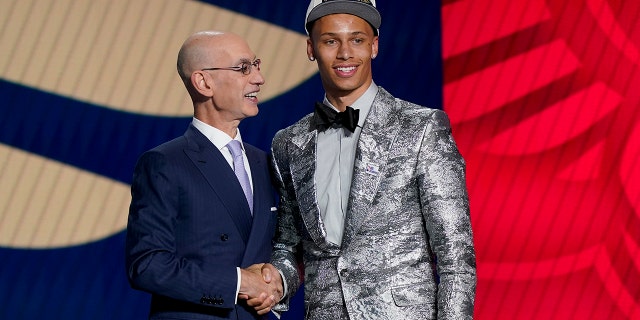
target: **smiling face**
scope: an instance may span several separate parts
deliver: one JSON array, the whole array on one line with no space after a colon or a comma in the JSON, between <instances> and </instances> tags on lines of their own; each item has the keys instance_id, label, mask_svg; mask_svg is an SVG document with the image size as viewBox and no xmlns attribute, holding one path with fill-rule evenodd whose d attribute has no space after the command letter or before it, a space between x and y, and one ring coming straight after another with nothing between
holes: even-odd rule
<instances>
[{"instance_id":1,"label":"smiling face","mask_svg":"<svg viewBox=\"0 0 640 320\"><path fill-rule=\"evenodd\" d=\"M341 101L346 103L345 107L353 102L367 90L372 81L371 60L378 52L378 37L374 35L373 28L364 20L356 16L348 14L331 14L316 20L312 28L307 44L307 54L316 59L324 88L329 99L337 108L343 108L342 103L334 103L334 101Z\"/></svg>"},{"instance_id":2,"label":"smiling face","mask_svg":"<svg viewBox=\"0 0 640 320\"><path fill-rule=\"evenodd\" d=\"M192 98L194 105L194 116L200 120L226 132L231 136L235 136L236 128L242 119L258 115L258 100L257 95L265 81L260 71L256 56L244 39L235 34L215 32L201 32L195 34L187 40L181 49L178 58L178 70ZM245 73L240 70L242 66L248 68Z\"/></svg>"},{"instance_id":3,"label":"smiling face","mask_svg":"<svg viewBox=\"0 0 640 320\"><path fill-rule=\"evenodd\" d=\"M245 75L243 72L235 70L205 70L211 83L213 95L212 97L213 107L223 119L230 121L243 119L247 117L255 116L258 112L258 101L257 94L260 90L260 85L264 84L264 79L258 67L250 65L256 61L256 56L251 50L244 40L232 36L226 38L212 61L211 65L206 68L223 68L232 67L251 66L251 72Z\"/></svg>"}]
</instances>

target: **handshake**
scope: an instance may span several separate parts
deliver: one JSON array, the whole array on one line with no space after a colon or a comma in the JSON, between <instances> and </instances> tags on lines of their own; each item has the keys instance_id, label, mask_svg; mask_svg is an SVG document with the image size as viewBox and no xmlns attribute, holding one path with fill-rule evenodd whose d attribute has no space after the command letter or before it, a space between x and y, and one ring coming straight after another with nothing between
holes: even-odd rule
<instances>
[{"instance_id":1,"label":"handshake","mask_svg":"<svg viewBox=\"0 0 640 320\"><path fill-rule=\"evenodd\" d=\"M259 264L255 264L245 269L241 269L241 282L238 297L239 300L246 300L247 305L254 308L259 315L265 314L272 310L276 303L282 299L283 295L283 281L277 269L272 265L268 263L263 263Z\"/></svg>"}]
</instances>

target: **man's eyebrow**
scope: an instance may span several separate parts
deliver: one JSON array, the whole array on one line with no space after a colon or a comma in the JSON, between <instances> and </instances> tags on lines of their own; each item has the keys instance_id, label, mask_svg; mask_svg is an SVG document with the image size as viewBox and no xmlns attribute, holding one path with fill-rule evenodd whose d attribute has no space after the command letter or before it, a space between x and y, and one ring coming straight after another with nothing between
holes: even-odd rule
<instances>
[{"instance_id":1,"label":"man's eyebrow","mask_svg":"<svg viewBox=\"0 0 640 320\"><path fill-rule=\"evenodd\" d=\"M255 57L252 59L246 58L242 58L238 59L237 64L248 63L250 64L254 62L257 58Z\"/></svg>"},{"instance_id":2,"label":"man's eyebrow","mask_svg":"<svg viewBox=\"0 0 640 320\"><path fill-rule=\"evenodd\" d=\"M323 33L319 36L334 36L338 35L338 33L332 32L325 32L327 33ZM366 36L366 32L362 31L355 31L348 34L351 35L360 35L365 34Z\"/></svg>"}]
</instances>

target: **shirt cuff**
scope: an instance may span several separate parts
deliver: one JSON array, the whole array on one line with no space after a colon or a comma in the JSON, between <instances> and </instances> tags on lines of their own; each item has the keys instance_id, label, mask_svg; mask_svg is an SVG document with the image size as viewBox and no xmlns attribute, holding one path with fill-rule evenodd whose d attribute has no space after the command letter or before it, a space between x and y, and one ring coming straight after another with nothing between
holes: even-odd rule
<instances>
[{"instance_id":1,"label":"shirt cuff","mask_svg":"<svg viewBox=\"0 0 640 320\"><path fill-rule=\"evenodd\" d=\"M239 293L241 281L241 271L239 267L236 267L237 271L237 284L236 291L235 300L234 304L237 304L237 301Z\"/></svg>"}]
</instances>

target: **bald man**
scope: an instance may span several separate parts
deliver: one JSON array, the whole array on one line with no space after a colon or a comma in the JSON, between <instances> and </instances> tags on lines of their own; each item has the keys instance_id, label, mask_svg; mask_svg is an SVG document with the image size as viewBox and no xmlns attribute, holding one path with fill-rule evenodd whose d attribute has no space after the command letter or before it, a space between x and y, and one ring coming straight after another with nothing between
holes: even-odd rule
<instances>
[{"instance_id":1,"label":"bald man","mask_svg":"<svg viewBox=\"0 0 640 320\"><path fill-rule=\"evenodd\" d=\"M126 242L126 265L128 278L132 287L152 294L149 319L263 319L282 294L282 283L260 273L261 268L273 268L263 263L269 261L276 220L274 193L270 181L267 156L263 151L243 142L238 126L241 121L258 113L258 94L265 81L260 71L260 61L244 40L236 34L211 31L192 34L183 44L178 54L177 65L178 72L193 102L194 116L184 135L145 152L138 160L133 176Z\"/></svg>"}]
</instances>

